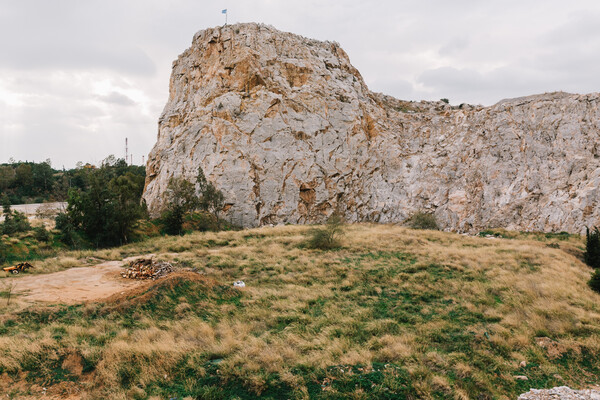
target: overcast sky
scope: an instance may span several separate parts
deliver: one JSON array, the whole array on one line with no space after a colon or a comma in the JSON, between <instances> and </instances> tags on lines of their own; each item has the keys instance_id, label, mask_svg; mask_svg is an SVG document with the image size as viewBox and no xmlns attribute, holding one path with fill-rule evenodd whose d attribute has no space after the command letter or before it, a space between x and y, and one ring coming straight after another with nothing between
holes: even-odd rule
<instances>
[{"instance_id":1,"label":"overcast sky","mask_svg":"<svg viewBox=\"0 0 600 400\"><path fill-rule=\"evenodd\" d=\"M163 0L0 0L0 163L10 159L40 161L50 158L55 168L72 167L78 161L97 163L110 154L124 157L124 138L128 137L135 164L141 164L155 142L158 118L167 99L171 62L189 46L196 31L225 23L221 9L228 8L230 22L261 22L308 37L339 42L372 90L411 100L450 98L451 104L470 103L490 105L504 98L561 90L578 93L600 92L600 1L471 0L411 0L256 0Z\"/></svg>"}]
</instances>

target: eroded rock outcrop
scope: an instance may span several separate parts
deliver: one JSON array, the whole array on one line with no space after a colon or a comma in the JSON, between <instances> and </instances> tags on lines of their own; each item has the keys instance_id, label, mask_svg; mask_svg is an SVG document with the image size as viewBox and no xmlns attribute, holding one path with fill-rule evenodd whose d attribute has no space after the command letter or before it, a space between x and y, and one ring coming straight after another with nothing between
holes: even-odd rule
<instances>
[{"instance_id":1,"label":"eroded rock outcrop","mask_svg":"<svg viewBox=\"0 0 600 400\"><path fill-rule=\"evenodd\" d=\"M546 94L502 101L492 107L472 106L452 107L441 102L408 102L371 92L338 43L316 41L258 24L240 24L204 30L196 34L190 47L173 64L169 100L159 120L158 141L149 156L144 197L154 215L162 207L162 194L171 176L194 177L199 165L226 197L225 217L243 227L274 223L307 223L320 221L337 209L350 221L400 222L417 210L432 211L442 226L450 230L471 231L492 227L523 230L580 232L585 225L599 225L598 188L600 181L600 128L599 95Z\"/></svg>"}]
</instances>

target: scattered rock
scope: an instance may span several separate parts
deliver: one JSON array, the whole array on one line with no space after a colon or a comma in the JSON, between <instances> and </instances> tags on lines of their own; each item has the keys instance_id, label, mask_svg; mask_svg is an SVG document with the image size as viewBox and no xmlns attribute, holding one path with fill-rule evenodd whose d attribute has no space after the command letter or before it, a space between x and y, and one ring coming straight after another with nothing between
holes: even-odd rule
<instances>
[{"instance_id":1,"label":"scattered rock","mask_svg":"<svg viewBox=\"0 0 600 400\"><path fill-rule=\"evenodd\" d=\"M518 375L514 376L514 379L519 380L527 381L528 379L528 377L523 375Z\"/></svg>"},{"instance_id":2,"label":"scattered rock","mask_svg":"<svg viewBox=\"0 0 600 400\"><path fill-rule=\"evenodd\" d=\"M233 286L237 288L244 288L246 286L244 282L244 281L239 280L239 281L234 282Z\"/></svg>"},{"instance_id":3,"label":"scattered rock","mask_svg":"<svg viewBox=\"0 0 600 400\"><path fill-rule=\"evenodd\" d=\"M591 389L579 390L580 391L574 390L566 386L562 386L549 389L531 389L529 392L521 394L518 398L518 400L600 400L600 391Z\"/></svg>"},{"instance_id":4,"label":"scattered rock","mask_svg":"<svg viewBox=\"0 0 600 400\"><path fill-rule=\"evenodd\" d=\"M527 362L525 361L521 361L519 365L519 367L523 368L527 366Z\"/></svg>"}]
</instances>

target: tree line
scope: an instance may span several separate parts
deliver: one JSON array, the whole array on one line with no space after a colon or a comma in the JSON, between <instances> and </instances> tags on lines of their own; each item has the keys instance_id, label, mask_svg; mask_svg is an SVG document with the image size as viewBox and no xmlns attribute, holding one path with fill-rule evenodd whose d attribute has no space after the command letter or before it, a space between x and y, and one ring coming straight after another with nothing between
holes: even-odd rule
<instances>
[{"instance_id":1,"label":"tree line","mask_svg":"<svg viewBox=\"0 0 600 400\"><path fill-rule=\"evenodd\" d=\"M160 234L180 234L194 230L218 230L230 227L218 217L224 205L224 195L205 176L200 167L193 181L176 176L170 180L163 196L165 205L159 218L150 219L142 196L145 180L145 168L127 165L125 160L109 156L97 167L80 167L67 171L55 171L50 168L50 163L41 163L46 171L46 189L35 183L26 191L13 182L23 182L23 170L34 171L40 169L40 164L28 163L4 164L4 172L11 169L7 174L15 180L5 186L0 196L4 221L0 223L0 262L19 259L14 252L16 242L12 239L21 239L20 250L31 256L42 248L48 250L63 247L78 249L112 247ZM43 225L35 228L31 226L26 216L12 209L11 205L21 201L23 197L33 194L50 194L54 197L46 199L67 201L66 209L55 217L55 229L47 230ZM70 180L68 186L57 191L58 183L66 179ZM24 249L21 245L30 245L34 252Z\"/></svg>"},{"instance_id":2,"label":"tree line","mask_svg":"<svg viewBox=\"0 0 600 400\"><path fill-rule=\"evenodd\" d=\"M89 164L78 163L75 169L54 169L50 159L43 162L16 161L0 164L0 198L6 196L11 204L41 203L52 201L67 201L69 189L73 188L83 190L88 183L90 172L97 168ZM109 163L115 168L117 176L129 171L135 175L145 176L145 168L141 166L130 166L122 159L118 159L110 155L102 164Z\"/></svg>"},{"instance_id":3,"label":"tree line","mask_svg":"<svg viewBox=\"0 0 600 400\"><path fill-rule=\"evenodd\" d=\"M194 182L178 177L171 178L164 194L164 206L160 218L150 221L146 206L141 197L144 186L144 176L122 167L123 160L113 160L109 162L105 161L101 167L87 173L84 188L70 188L68 194L66 211L56 217L56 227L61 233L61 240L72 247L107 247L121 245L136 239L144 222L149 222L160 234L180 234L190 230L218 230L222 228L222 222L218 218L224 204L224 195L207 179L200 167Z\"/></svg>"}]
</instances>

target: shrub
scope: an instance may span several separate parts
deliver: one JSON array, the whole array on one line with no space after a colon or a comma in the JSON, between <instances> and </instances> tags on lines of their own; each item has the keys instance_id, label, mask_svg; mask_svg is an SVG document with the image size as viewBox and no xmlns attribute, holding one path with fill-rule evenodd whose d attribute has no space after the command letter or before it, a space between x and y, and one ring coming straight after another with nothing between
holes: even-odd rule
<instances>
[{"instance_id":1,"label":"shrub","mask_svg":"<svg viewBox=\"0 0 600 400\"><path fill-rule=\"evenodd\" d=\"M344 233L344 220L339 214L335 213L327 219L327 222L323 228L317 228L310 231L310 236L307 247L315 249L327 250L339 247L340 246L339 239Z\"/></svg>"},{"instance_id":2,"label":"shrub","mask_svg":"<svg viewBox=\"0 0 600 400\"><path fill-rule=\"evenodd\" d=\"M586 227L586 250L584 256L585 262L590 266L596 269L600 268L600 230L596 227L591 231Z\"/></svg>"},{"instance_id":3,"label":"shrub","mask_svg":"<svg viewBox=\"0 0 600 400\"><path fill-rule=\"evenodd\" d=\"M1 200L3 212L2 213L4 217L4 222L0 224L0 234L10 235L21 232L25 232L30 231L31 227L27 218L25 214L15 211L11 210L11 203L8 197L4 194Z\"/></svg>"},{"instance_id":4,"label":"shrub","mask_svg":"<svg viewBox=\"0 0 600 400\"><path fill-rule=\"evenodd\" d=\"M188 231L218 231L220 226L218 219L215 215L207 212L195 212L185 216L184 221L182 226L183 230Z\"/></svg>"},{"instance_id":5,"label":"shrub","mask_svg":"<svg viewBox=\"0 0 600 400\"><path fill-rule=\"evenodd\" d=\"M0 237L0 263L1 263L5 262L9 254L9 248L8 237L3 235L1 236Z\"/></svg>"},{"instance_id":6,"label":"shrub","mask_svg":"<svg viewBox=\"0 0 600 400\"><path fill-rule=\"evenodd\" d=\"M406 222L408 226L414 229L419 229L440 230L436 220L434 215L432 213L420 212L416 212L408 218Z\"/></svg>"},{"instance_id":7,"label":"shrub","mask_svg":"<svg viewBox=\"0 0 600 400\"><path fill-rule=\"evenodd\" d=\"M41 242L46 243L50 241L50 234L43 225L38 227L34 228L34 237L37 241Z\"/></svg>"},{"instance_id":8,"label":"shrub","mask_svg":"<svg viewBox=\"0 0 600 400\"><path fill-rule=\"evenodd\" d=\"M55 226L58 231L58 239L63 243L73 248L82 248L87 246L87 245L69 218L68 214L60 212L55 219Z\"/></svg>"},{"instance_id":9,"label":"shrub","mask_svg":"<svg viewBox=\"0 0 600 400\"><path fill-rule=\"evenodd\" d=\"M184 211L179 207L175 206L167 209L161 214L161 220L164 230L164 232L170 235L178 235L182 233L183 229L183 223Z\"/></svg>"},{"instance_id":10,"label":"shrub","mask_svg":"<svg viewBox=\"0 0 600 400\"><path fill-rule=\"evenodd\" d=\"M139 220L136 224L132 236L132 241L138 241L161 235L160 234L160 230L156 223L154 223L148 220Z\"/></svg>"},{"instance_id":11,"label":"shrub","mask_svg":"<svg viewBox=\"0 0 600 400\"><path fill-rule=\"evenodd\" d=\"M2 234L12 235L16 233L25 232L31 230L31 226L27 218L23 213L16 211L12 211L8 214L4 214L5 218L4 222L1 226Z\"/></svg>"},{"instance_id":12,"label":"shrub","mask_svg":"<svg viewBox=\"0 0 600 400\"><path fill-rule=\"evenodd\" d=\"M596 269L592 275L591 279L588 283L592 290L596 291L596 292L600 293L600 269Z\"/></svg>"}]
</instances>

